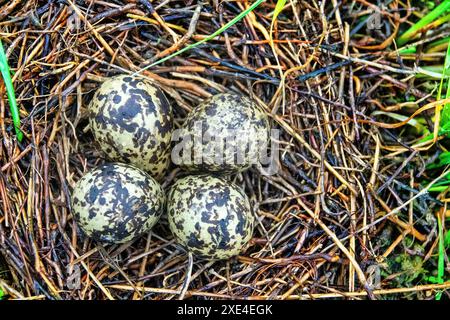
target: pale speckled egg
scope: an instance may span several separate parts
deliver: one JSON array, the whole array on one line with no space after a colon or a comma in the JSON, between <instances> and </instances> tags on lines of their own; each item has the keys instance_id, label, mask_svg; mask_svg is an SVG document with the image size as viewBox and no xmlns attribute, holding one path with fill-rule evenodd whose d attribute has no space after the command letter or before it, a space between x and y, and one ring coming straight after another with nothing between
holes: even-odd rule
<instances>
[{"instance_id":1,"label":"pale speckled egg","mask_svg":"<svg viewBox=\"0 0 450 320\"><path fill-rule=\"evenodd\" d=\"M223 178L209 175L191 175L178 180L170 189L168 196L167 211L169 226L178 243L193 254L202 258L213 260L227 259L240 253L243 248L252 237L254 225L254 219L249 201L245 194L239 187Z\"/></svg>"},{"instance_id":2,"label":"pale speckled egg","mask_svg":"<svg viewBox=\"0 0 450 320\"><path fill-rule=\"evenodd\" d=\"M256 164L259 159L260 154L266 150L270 136L270 124L266 113L257 107L256 103L245 96L234 93L221 93L213 96L194 108L188 115L180 130L180 137L183 138L179 154L178 165L185 170L193 172L211 172L219 174L226 174L239 172L249 168L252 164Z\"/></svg>"},{"instance_id":3,"label":"pale speckled egg","mask_svg":"<svg viewBox=\"0 0 450 320\"><path fill-rule=\"evenodd\" d=\"M102 83L94 95L88 107L90 126L95 139L102 150L110 160L131 164L146 171L159 180L163 175L170 162L170 147L173 124L172 108L164 94L160 89L146 79L124 75L120 75L108 79Z\"/></svg>"},{"instance_id":4,"label":"pale speckled egg","mask_svg":"<svg viewBox=\"0 0 450 320\"><path fill-rule=\"evenodd\" d=\"M95 168L88 172L77 182L72 194L72 213L79 226L86 235L102 242L123 243L131 240L149 231L159 219L164 209L165 196L161 187L156 180L143 171L127 164L111 163L106 163Z\"/></svg>"}]
</instances>

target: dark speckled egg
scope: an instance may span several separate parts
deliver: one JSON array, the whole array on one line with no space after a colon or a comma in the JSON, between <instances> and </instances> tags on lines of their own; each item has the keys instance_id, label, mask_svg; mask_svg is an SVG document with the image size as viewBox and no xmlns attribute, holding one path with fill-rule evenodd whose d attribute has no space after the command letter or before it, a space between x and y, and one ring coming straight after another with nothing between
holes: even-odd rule
<instances>
[{"instance_id":1,"label":"dark speckled egg","mask_svg":"<svg viewBox=\"0 0 450 320\"><path fill-rule=\"evenodd\" d=\"M86 235L102 242L123 243L131 240L149 231L158 220L164 208L165 197L162 188L152 177L141 170L126 164L107 163L91 170L78 181L72 193L72 213L79 226Z\"/></svg>"},{"instance_id":2,"label":"dark speckled egg","mask_svg":"<svg viewBox=\"0 0 450 320\"><path fill-rule=\"evenodd\" d=\"M248 198L239 187L223 178L206 175L191 175L178 180L169 190L167 209L169 226L178 243L197 256L213 260L226 259L239 254L245 245L252 237L254 224L254 219Z\"/></svg>"},{"instance_id":3,"label":"dark speckled egg","mask_svg":"<svg viewBox=\"0 0 450 320\"><path fill-rule=\"evenodd\" d=\"M211 172L219 174L237 173L244 170L257 163L260 158L260 154L266 150L269 141L270 125L266 113L258 108L255 102L242 95L232 93L216 94L205 101L190 112L181 128L181 134L183 146L180 150L180 160L177 164L185 170L193 172Z\"/></svg>"},{"instance_id":4,"label":"dark speckled egg","mask_svg":"<svg viewBox=\"0 0 450 320\"><path fill-rule=\"evenodd\" d=\"M146 79L121 75L110 78L103 82L96 92L88 107L90 124L95 139L102 150L110 160L131 164L149 173L154 177L158 179L162 177L170 161L170 147L173 124L172 109L163 92Z\"/></svg>"}]
</instances>

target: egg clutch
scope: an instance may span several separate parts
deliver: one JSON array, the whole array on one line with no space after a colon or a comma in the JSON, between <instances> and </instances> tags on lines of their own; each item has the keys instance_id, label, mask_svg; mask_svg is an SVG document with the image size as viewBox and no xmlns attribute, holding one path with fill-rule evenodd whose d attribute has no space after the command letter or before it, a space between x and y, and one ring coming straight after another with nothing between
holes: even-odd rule
<instances>
[{"instance_id":1,"label":"egg clutch","mask_svg":"<svg viewBox=\"0 0 450 320\"><path fill-rule=\"evenodd\" d=\"M203 154L202 162L188 162L178 165L186 173L171 186L166 194L159 183L164 177L171 162L171 153L173 148L172 137L174 130L173 110L162 90L144 78L122 75L107 79L100 85L88 106L89 124L96 144L109 161L89 171L78 181L73 189L71 203L73 217L84 234L100 242L113 243L125 243L150 231L162 216L166 214L170 229L177 242L188 251L199 257L213 260L226 259L239 254L252 237L255 219L248 197L241 188L228 180L227 175L240 172L250 167L258 150L238 142L223 152L226 160L235 159L237 155L244 156L240 162L220 161L211 150L219 150L218 139L184 146L195 154ZM182 137L200 134L194 129L198 123L206 130L212 130L224 137L231 132L242 129L250 133L247 138L267 143L269 139L269 121L266 114L262 111L248 98L238 94L227 93L215 95L193 108L179 130Z\"/></svg>"}]
</instances>

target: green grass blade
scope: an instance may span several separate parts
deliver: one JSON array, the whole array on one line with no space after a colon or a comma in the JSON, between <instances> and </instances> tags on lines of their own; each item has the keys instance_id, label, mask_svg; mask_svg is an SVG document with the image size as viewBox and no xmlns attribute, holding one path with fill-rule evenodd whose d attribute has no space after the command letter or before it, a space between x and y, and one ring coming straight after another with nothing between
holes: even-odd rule
<instances>
[{"instance_id":1,"label":"green grass blade","mask_svg":"<svg viewBox=\"0 0 450 320\"><path fill-rule=\"evenodd\" d=\"M408 117L403 115L391 112L379 111L374 111L371 115L373 116L384 115L399 121L405 121ZM419 133L426 133L427 131L426 127L420 123L417 119L411 119L406 123L409 125L415 127L415 128L418 132Z\"/></svg>"},{"instance_id":2,"label":"green grass blade","mask_svg":"<svg viewBox=\"0 0 450 320\"><path fill-rule=\"evenodd\" d=\"M442 94L445 76L446 74L450 73L450 44L447 48L446 56L443 69L442 72L443 77L441 79L437 96L437 100L440 100L442 98ZM441 115L441 119L440 126L443 127L448 126L450 121L450 104L445 104L442 111ZM448 79L447 82L447 88L445 96L445 98L449 98L450 96L450 79Z\"/></svg>"},{"instance_id":3,"label":"green grass blade","mask_svg":"<svg viewBox=\"0 0 450 320\"><path fill-rule=\"evenodd\" d=\"M414 46L412 47L401 50L398 52L400 55L404 55L413 54L417 52L417 47Z\"/></svg>"},{"instance_id":4,"label":"green grass blade","mask_svg":"<svg viewBox=\"0 0 450 320\"><path fill-rule=\"evenodd\" d=\"M430 65L428 66L424 66L419 69L417 75L416 73L416 78L421 78L428 77L434 79L442 79L443 74L445 78L449 78L450 76L450 70L445 70L443 65ZM426 71L422 73L421 72L421 71Z\"/></svg>"},{"instance_id":5,"label":"green grass blade","mask_svg":"<svg viewBox=\"0 0 450 320\"><path fill-rule=\"evenodd\" d=\"M276 4L276 6L273 12L272 21L271 21L269 37L270 35L270 45L277 62L277 64L280 68L281 78L282 76L281 67L279 61L278 56L275 49L273 38L273 29L278 16L284 8L285 4L286 4L286 0L278 0Z\"/></svg>"},{"instance_id":6,"label":"green grass blade","mask_svg":"<svg viewBox=\"0 0 450 320\"><path fill-rule=\"evenodd\" d=\"M440 39L430 43L427 47L433 47L437 45L440 45L446 43L448 44L449 40L450 42L450 37L445 37L447 38Z\"/></svg>"},{"instance_id":7,"label":"green grass blade","mask_svg":"<svg viewBox=\"0 0 450 320\"><path fill-rule=\"evenodd\" d=\"M13 120L13 122L18 141L21 142L23 138L23 134L20 129L20 117L15 95L14 88L11 77L8 63L6 55L4 51L2 43L0 39L0 69L5 85L8 99Z\"/></svg>"},{"instance_id":8,"label":"green grass blade","mask_svg":"<svg viewBox=\"0 0 450 320\"><path fill-rule=\"evenodd\" d=\"M436 161L427 165L427 169L435 169L440 168L445 166L450 165L450 152L446 151L448 152L443 152L441 153Z\"/></svg>"},{"instance_id":9,"label":"green grass blade","mask_svg":"<svg viewBox=\"0 0 450 320\"><path fill-rule=\"evenodd\" d=\"M425 52L429 53L430 51L433 52L440 52L442 47L444 51L447 48L448 44L450 41L450 37L445 37L447 38L440 39L431 43L426 47Z\"/></svg>"},{"instance_id":10,"label":"green grass blade","mask_svg":"<svg viewBox=\"0 0 450 320\"><path fill-rule=\"evenodd\" d=\"M444 245L446 249L450 248L450 230L448 231L447 231L444 242Z\"/></svg>"},{"instance_id":11,"label":"green grass blade","mask_svg":"<svg viewBox=\"0 0 450 320\"><path fill-rule=\"evenodd\" d=\"M439 193L446 191L449 187L447 186L435 186L437 187L433 187L429 188L429 192L432 193L436 192Z\"/></svg>"},{"instance_id":12,"label":"green grass blade","mask_svg":"<svg viewBox=\"0 0 450 320\"><path fill-rule=\"evenodd\" d=\"M276 4L276 6L274 10L271 24L271 28L270 29L271 31L270 34L272 38L272 33L273 27L278 16L280 14L284 7L287 1L288 0L278 0Z\"/></svg>"},{"instance_id":13,"label":"green grass blade","mask_svg":"<svg viewBox=\"0 0 450 320\"><path fill-rule=\"evenodd\" d=\"M450 14L448 14L444 16L437 19L433 22L433 27L436 27L441 25L449 21L450 21Z\"/></svg>"},{"instance_id":14,"label":"green grass blade","mask_svg":"<svg viewBox=\"0 0 450 320\"><path fill-rule=\"evenodd\" d=\"M275 58L279 73L280 73L280 78L281 80L279 89L283 90L282 91L282 101L281 105L284 110L286 98L285 95L285 79L276 49L273 38L273 30L278 16L284 8L285 4L286 4L286 0L277 0L277 2L275 8L273 12L272 19L270 26L269 39L271 49Z\"/></svg>"},{"instance_id":15,"label":"green grass blade","mask_svg":"<svg viewBox=\"0 0 450 320\"><path fill-rule=\"evenodd\" d=\"M445 0L438 6L434 9L412 26L404 33L397 39L397 45L401 46L406 43L415 36L418 31L426 26L435 20L441 15L450 9L450 0Z\"/></svg>"},{"instance_id":16,"label":"green grass blade","mask_svg":"<svg viewBox=\"0 0 450 320\"><path fill-rule=\"evenodd\" d=\"M196 47L216 37L229 28L235 24L243 18L250 12L260 5L264 0L256 0L251 6L231 20L226 24L207 37L195 43L185 47L184 48L165 57L160 59L153 63L135 72L133 75L136 75L150 68L166 61L180 54Z\"/></svg>"}]
</instances>

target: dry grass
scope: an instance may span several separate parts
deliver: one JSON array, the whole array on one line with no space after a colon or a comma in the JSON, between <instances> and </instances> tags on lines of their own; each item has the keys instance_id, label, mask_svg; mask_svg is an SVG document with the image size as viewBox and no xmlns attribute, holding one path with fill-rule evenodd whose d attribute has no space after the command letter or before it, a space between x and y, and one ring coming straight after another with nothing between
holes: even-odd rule
<instances>
[{"instance_id":1,"label":"dry grass","mask_svg":"<svg viewBox=\"0 0 450 320\"><path fill-rule=\"evenodd\" d=\"M376 124L371 114L375 110L391 110L404 107L385 103L398 94L416 96L416 107L435 101L426 90L412 86L413 62L400 62L393 50L393 40L401 23L407 20L411 11L395 0L382 13L382 31L369 34L364 24L356 36L350 34L358 25L358 16L367 15L373 5L365 1L288 1L274 28L274 47L270 46L269 32L274 2L267 1L220 37L142 73L163 87L175 108L177 125L181 124L187 112L211 94L230 90L244 93L259 101L271 117L273 127L281 129L279 171L275 176L263 176L256 168L232 178L249 194L259 221L250 245L242 255L229 261L211 262L194 259L190 281L187 285L188 255L174 242L164 218L150 234L125 245L102 246L82 236L70 213L70 192L75 183L86 171L104 161L94 144L87 125L86 106L99 82L105 77L120 73L132 73L193 41L201 40L249 6L249 1L205 4L196 20L190 22L197 6L194 1L152 1L153 9L144 1L33 1L0 1L0 32L10 63L25 136L22 143L17 142L5 99L0 100L0 252L5 261L0 285L11 298L52 299L163 299L189 298L294 299L349 297L380 298L410 294L424 298L436 290L450 288L450 283L395 288L395 274L383 275L379 284L374 280L377 268L383 269L392 254L414 249L404 243L407 237L424 249L421 254L424 260L429 259L437 243L435 211L440 203L421 189L420 181L427 159L398 136L402 128L395 130ZM81 270L81 285L77 290L67 287L72 269ZM163 183L166 189L177 177L179 170L173 167Z\"/></svg>"}]
</instances>

